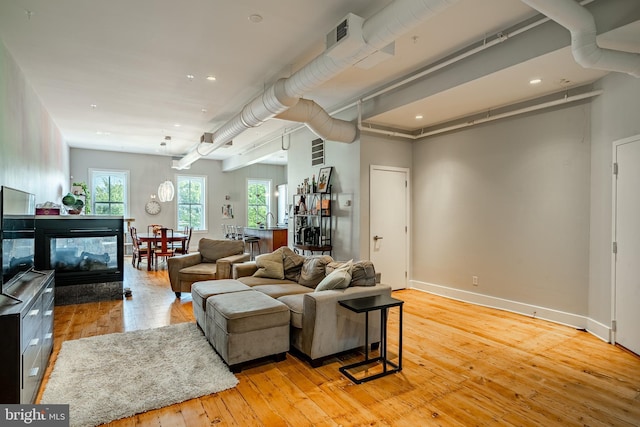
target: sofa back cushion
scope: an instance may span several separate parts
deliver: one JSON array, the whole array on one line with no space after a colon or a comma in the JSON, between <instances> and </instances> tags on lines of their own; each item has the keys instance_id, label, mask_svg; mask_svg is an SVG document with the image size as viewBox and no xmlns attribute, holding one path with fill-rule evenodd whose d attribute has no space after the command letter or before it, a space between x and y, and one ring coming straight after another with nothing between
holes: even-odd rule
<instances>
[{"instance_id":1,"label":"sofa back cushion","mask_svg":"<svg viewBox=\"0 0 640 427\"><path fill-rule=\"evenodd\" d=\"M288 247L284 246L279 248L275 251L281 253L283 258L284 270L285 278L292 281L297 282L299 281L302 267L306 257L298 254L293 251Z\"/></svg>"},{"instance_id":2,"label":"sofa back cushion","mask_svg":"<svg viewBox=\"0 0 640 427\"><path fill-rule=\"evenodd\" d=\"M328 255L315 255L306 257L303 263L300 276L298 283L311 288L315 288L324 278L326 274L326 266L333 261L332 257Z\"/></svg>"},{"instance_id":3,"label":"sofa back cushion","mask_svg":"<svg viewBox=\"0 0 640 427\"><path fill-rule=\"evenodd\" d=\"M256 277L278 279L285 279L283 259L281 252L274 252L260 255L256 257L256 265L259 269L252 275Z\"/></svg>"},{"instance_id":4,"label":"sofa back cushion","mask_svg":"<svg viewBox=\"0 0 640 427\"><path fill-rule=\"evenodd\" d=\"M202 257L202 262L214 263L220 258L244 253L244 242L239 240L217 240L205 238L201 238L198 244L198 251Z\"/></svg>"},{"instance_id":5,"label":"sofa back cushion","mask_svg":"<svg viewBox=\"0 0 640 427\"><path fill-rule=\"evenodd\" d=\"M376 275L374 266L372 262L368 260L363 260L353 263L351 274L352 276L351 282L349 286L375 286L376 282ZM332 262L326 266L326 274L328 275L345 263L343 262Z\"/></svg>"}]
</instances>

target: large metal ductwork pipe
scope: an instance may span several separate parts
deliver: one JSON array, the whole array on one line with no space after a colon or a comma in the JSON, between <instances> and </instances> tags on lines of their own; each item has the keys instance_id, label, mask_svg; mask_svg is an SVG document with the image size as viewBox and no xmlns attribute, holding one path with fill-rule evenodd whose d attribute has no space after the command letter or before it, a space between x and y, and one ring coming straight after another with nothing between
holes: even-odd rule
<instances>
[{"instance_id":1,"label":"large metal ductwork pipe","mask_svg":"<svg viewBox=\"0 0 640 427\"><path fill-rule=\"evenodd\" d=\"M281 113L275 116L275 118L303 123L312 131L317 135L322 138L338 142L350 143L354 141L357 135L357 128L353 123L338 119L332 118L323 108L313 101L301 98L296 105Z\"/></svg>"},{"instance_id":2,"label":"large metal ductwork pipe","mask_svg":"<svg viewBox=\"0 0 640 427\"><path fill-rule=\"evenodd\" d=\"M612 71L630 74L636 78L640 77L640 54L601 48L596 43L596 25L593 15L585 8L573 0L521 0L526 4L558 23L570 31L572 40L572 53L577 63L584 67L608 71Z\"/></svg>"},{"instance_id":3,"label":"large metal ductwork pipe","mask_svg":"<svg viewBox=\"0 0 640 427\"><path fill-rule=\"evenodd\" d=\"M360 18L360 28L353 28L361 37L360 43L350 45L348 50L343 49L339 55L331 54L331 49L328 49L288 78L280 80L250 102L237 114L212 134L212 142L197 147L177 162L176 169L186 169L191 163L221 147L244 131L280 114L296 104L303 95L334 77L351 66L359 62L393 42L402 35L428 19L438 12L457 2L459 0L397 0L365 21Z\"/></svg>"}]
</instances>

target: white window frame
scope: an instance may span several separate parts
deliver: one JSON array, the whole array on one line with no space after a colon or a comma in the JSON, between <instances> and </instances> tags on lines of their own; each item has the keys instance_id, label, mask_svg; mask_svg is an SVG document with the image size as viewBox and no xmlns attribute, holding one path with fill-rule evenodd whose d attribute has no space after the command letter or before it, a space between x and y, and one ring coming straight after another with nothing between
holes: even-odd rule
<instances>
[{"instance_id":1,"label":"white window frame","mask_svg":"<svg viewBox=\"0 0 640 427\"><path fill-rule=\"evenodd\" d=\"M176 229L181 229L179 216L180 206L187 203L180 203L180 182L187 180L200 180L202 184L201 201L202 210L201 221L202 227L198 229L194 228L194 232L207 232L207 211L208 213L207 204L207 188L208 184L206 175L192 175L180 174L176 176Z\"/></svg>"},{"instance_id":2,"label":"white window frame","mask_svg":"<svg viewBox=\"0 0 640 427\"><path fill-rule=\"evenodd\" d=\"M264 219L264 223L266 227L268 213L271 212L272 199L271 195L272 187L272 179L247 178L247 182L245 190L246 200L246 223L248 227L257 227L259 224L249 224L249 220L251 208L249 204L249 189L251 185L256 184L266 184L266 193L265 198L267 214Z\"/></svg>"},{"instance_id":3,"label":"white window frame","mask_svg":"<svg viewBox=\"0 0 640 427\"><path fill-rule=\"evenodd\" d=\"M91 203L92 213L96 215L105 215L103 214L99 214L96 208L96 199L95 180L97 175L121 176L124 180L124 202L123 217L129 217L129 204L130 196L129 198L130 186L130 170L106 169L89 168L89 177L91 193ZM105 202L97 202L101 204ZM112 202L107 202L111 204Z\"/></svg>"}]
</instances>

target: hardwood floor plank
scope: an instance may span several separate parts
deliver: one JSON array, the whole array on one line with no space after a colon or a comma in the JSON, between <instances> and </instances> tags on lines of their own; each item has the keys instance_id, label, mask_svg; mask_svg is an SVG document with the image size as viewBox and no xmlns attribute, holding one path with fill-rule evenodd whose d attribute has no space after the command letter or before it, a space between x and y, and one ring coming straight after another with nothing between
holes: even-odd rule
<instances>
[{"instance_id":1,"label":"hardwood floor plank","mask_svg":"<svg viewBox=\"0 0 640 427\"><path fill-rule=\"evenodd\" d=\"M315 370L305 361L290 354L281 362L263 361L245 369L237 375L240 381L236 388L112 422L108 425L117 427L236 426L438 426L640 426L640 358L584 332L542 320L443 298L415 290L394 291L394 297L404 300L403 371L357 386L338 372L339 367L362 359L364 353L357 351L331 358ZM53 368L63 342L87 336L151 328L194 320L191 295L185 292L178 300L169 287L166 270L147 272L145 268L138 270L125 261L125 286L132 288L133 296L123 300L55 307L53 354L49 361L39 399ZM391 356L397 354L397 318L393 311L389 318L389 347Z\"/></svg>"}]
</instances>

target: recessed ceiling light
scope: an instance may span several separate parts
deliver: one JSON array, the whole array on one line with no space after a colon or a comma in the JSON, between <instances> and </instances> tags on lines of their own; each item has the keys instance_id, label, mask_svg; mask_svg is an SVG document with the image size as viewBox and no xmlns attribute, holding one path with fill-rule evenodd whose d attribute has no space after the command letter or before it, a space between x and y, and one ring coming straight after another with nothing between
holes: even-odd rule
<instances>
[{"instance_id":1,"label":"recessed ceiling light","mask_svg":"<svg viewBox=\"0 0 640 427\"><path fill-rule=\"evenodd\" d=\"M180 123L176 123L175 122L174 127L179 127L182 125Z\"/></svg>"},{"instance_id":2,"label":"recessed ceiling light","mask_svg":"<svg viewBox=\"0 0 640 427\"><path fill-rule=\"evenodd\" d=\"M419 114L415 116L416 121L417 120L419 120L423 119L423 115Z\"/></svg>"},{"instance_id":3,"label":"recessed ceiling light","mask_svg":"<svg viewBox=\"0 0 640 427\"><path fill-rule=\"evenodd\" d=\"M261 15L257 14L252 14L247 18L253 23L260 23L263 19L263 17Z\"/></svg>"},{"instance_id":4,"label":"recessed ceiling light","mask_svg":"<svg viewBox=\"0 0 640 427\"><path fill-rule=\"evenodd\" d=\"M542 79L538 78L534 78L529 81L529 84L534 85L540 84L542 81Z\"/></svg>"},{"instance_id":5,"label":"recessed ceiling light","mask_svg":"<svg viewBox=\"0 0 640 427\"><path fill-rule=\"evenodd\" d=\"M216 77L212 75L210 75L206 77L207 80L212 81L216 81Z\"/></svg>"},{"instance_id":6,"label":"recessed ceiling light","mask_svg":"<svg viewBox=\"0 0 640 427\"><path fill-rule=\"evenodd\" d=\"M92 104L89 106L93 109L97 108L97 104Z\"/></svg>"},{"instance_id":7,"label":"recessed ceiling light","mask_svg":"<svg viewBox=\"0 0 640 427\"><path fill-rule=\"evenodd\" d=\"M192 81L194 79L194 75L192 74L187 74L187 76L186 76L188 80Z\"/></svg>"}]
</instances>

